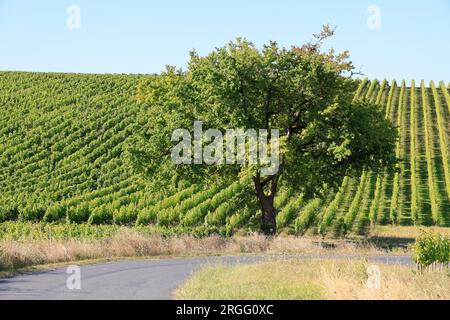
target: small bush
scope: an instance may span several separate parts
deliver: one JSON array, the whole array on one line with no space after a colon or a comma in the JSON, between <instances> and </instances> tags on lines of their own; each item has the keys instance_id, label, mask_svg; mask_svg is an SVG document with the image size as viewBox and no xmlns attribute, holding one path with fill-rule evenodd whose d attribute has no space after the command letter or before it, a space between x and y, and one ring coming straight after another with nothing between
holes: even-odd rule
<instances>
[{"instance_id":1,"label":"small bush","mask_svg":"<svg viewBox=\"0 0 450 320\"><path fill-rule=\"evenodd\" d=\"M421 272L426 268L433 266L437 263L439 263L447 267L450 259L450 239L446 238L438 233L432 231L428 231L422 230L420 235L412 247L414 262L415 260Z\"/></svg>"}]
</instances>

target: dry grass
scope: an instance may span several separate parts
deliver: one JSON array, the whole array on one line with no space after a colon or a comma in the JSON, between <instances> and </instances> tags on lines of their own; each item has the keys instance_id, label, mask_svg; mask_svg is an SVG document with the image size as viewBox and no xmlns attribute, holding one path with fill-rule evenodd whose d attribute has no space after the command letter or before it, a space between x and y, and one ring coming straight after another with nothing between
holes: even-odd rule
<instances>
[{"instance_id":1,"label":"dry grass","mask_svg":"<svg viewBox=\"0 0 450 320\"><path fill-rule=\"evenodd\" d=\"M175 292L175 297L179 299L329 299L333 300L346 299L356 300L377 299L387 300L392 299L450 299L450 275L444 271L436 272L427 272L423 275L419 275L410 267L399 266L379 265L381 272L381 287L377 290L372 290L367 287L367 266L366 262L351 261L321 260L293 260L289 261L265 262L251 265L231 266L208 266L194 276Z\"/></svg>"},{"instance_id":2,"label":"dry grass","mask_svg":"<svg viewBox=\"0 0 450 320\"><path fill-rule=\"evenodd\" d=\"M369 237L374 237L406 239L414 239L418 237L420 233L420 231L425 229L433 231L449 237L450 237L450 228L446 227L434 227L412 226L377 226L369 232Z\"/></svg>"},{"instance_id":3,"label":"dry grass","mask_svg":"<svg viewBox=\"0 0 450 320\"><path fill-rule=\"evenodd\" d=\"M0 240L0 270L12 270L26 266L83 260L121 258L131 257L208 255L257 254L348 254L374 254L386 253L372 246L368 245L335 241L331 246L326 246L314 239L288 236L281 236L270 239L256 234L251 236L226 238L215 236L211 237L199 238L185 235L167 238L157 235L146 235L131 231L124 230L111 237L98 240L25 240L21 241L13 240Z\"/></svg>"}]
</instances>

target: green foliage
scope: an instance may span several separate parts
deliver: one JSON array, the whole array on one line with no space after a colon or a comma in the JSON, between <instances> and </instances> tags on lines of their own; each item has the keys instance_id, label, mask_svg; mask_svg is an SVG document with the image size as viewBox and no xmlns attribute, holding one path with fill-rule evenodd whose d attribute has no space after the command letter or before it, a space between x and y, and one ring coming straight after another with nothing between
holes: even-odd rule
<instances>
[{"instance_id":1,"label":"green foliage","mask_svg":"<svg viewBox=\"0 0 450 320\"><path fill-rule=\"evenodd\" d=\"M121 225L125 225L134 223L136 220L138 213L137 209L135 204L128 204L130 205L122 206L118 209L116 209L113 213L113 220L115 224Z\"/></svg>"},{"instance_id":2,"label":"green foliage","mask_svg":"<svg viewBox=\"0 0 450 320\"><path fill-rule=\"evenodd\" d=\"M110 205L100 205L92 210L91 214L88 220L88 223L95 225L106 224L111 224L113 221L113 210Z\"/></svg>"},{"instance_id":3,"label":"green foliage","mask_svg":"<svg viewBox=\"0 0 450 320\"><path fill-rule=\"evenodd\" d=\"M395 172L393 184L393 190L391 198L390 215L390 222L396 223L398 218L401 213L399 209L399 196L400 178L400 174L404 169L403 161L400 161L399 166L399 171ZM402 118L404 104L406 85L403 79L401 87L397 113L397 125L399 129L402 128L402 122L403 116ZM401 153L401 142L399 138L396 145L396 157L400 159Z\"/></svg>"},{"instance_id":4,"label":"green foliage","mask_svg":"<svg viewBox=\"0 0 450 320\"><path fill-rule=\"evenodd\" d=\"M277 224L279 228L282 228L288 225L288 223L292 221L298 214L301 206L304 200L303 194L299 196L295 197L278 213L277 218Z\"/></svg>"},{"instance_id":5,"label":"green foliage","mask_svg":"<svg viewBox=\"0 0 450 320\"><path fill-rule=\"evenodd\" d=\"M204 201L190 210L186 212L182 219L182 225L187 226L192 226L200 223L204 220L205 224L208 224L208 214L214 215L214 211L219 208L221 204L231 199L235 195L240 193L243 189L243 183L245 183L245 179L242 181L237 181L227 187L216 193L211 198ZM220 216L215 218L220 220Z\"/></svg>"},{"instance_id":6,"label":"green foliage","mask_svg":"<svg viewBox=\"0 0 450 320\"><path fill-rule=\"evenodd\" d=\"M395 80L389 89L385 80L380 84L376 104L385 104L388 89L386 112L380 112L381 107L352 97L374 97L379 81L341 79L331 56L307 48L285 49L271 43L259 51L252 43L241 39L202 57L193 53L189 68L185 73L172 69L158 76L60 74L0 72L0 222L15 220L39 222L72 222L82 225L131 224L160 229L167 233L192 232L204 233L222 231L255 230L261 222L260 205L246 206L254 195L250 182L242 185L237 182L244 172L255 172L258 168L204 166L180 167L177 175L164 166L164 157L156 160L162 169L148 179L143 179L134 169L134 147L145 147L146 154L165 150L162 144L155 144L153 149L147 144L141 144L147 133L155 133L156 141L164 139L172 128L166 126L191 128L193 118L203 120L206 128L265 127L264 106L270 88L272 93L269 111L280 111L270 119L269 128L280 128L283 137L295 115L288 113L304 110L299 116L305 120L305 128L295 125L290 140L281 140L285 168L278 181L279 189L274 201L280 226L291 227L298 216L303 204L291 205L291 201L303 194L305 204L312 197L320 195L323 180L339 186L346 175L356 176L364 165L368 176L388 162L389 148L379 148L387 141L391 141L393 130L384 130L378 119L394 115L398 91ZM411 132L409 164L406 153L404 170L411 169L411 217L416 224L447 225L449 220L448 205L448 159L447 117L450 106L450 97L445 83L441 82L439 88L425 88L422 82L421 94L412 89L409 104L405 94L402 113L412 115L400 123L402 133ZM382 213L391 212L392 176L387 172L376 182L373 200L366 197L370 184L365 184L360 193L351 186L341 194L338 187L334 200L307 223L325 233L346 215L350 231L358 217L360 204L372 200L368 215L371 222L386 223ZM399 217L409 203L402 195L403 190L400 186L396 203ZM406 186L409 176L400 174L397 183ZM358 196L360 201L352 206L347 193ZM383 159L367 161L368 154L381 154ZM222 185L217 191L212 191L214 185ZM136 102L136 87L141 103ZM344 168L347 161L353 166Z\"/></svg>"},{"instance_id":7,"label":"green foliage","mask_svg":"<svg viewBox=\"0 0 450 320\"><path fill-rule=\"evenodd\" d=\"M202 222L202 220L212 208L211 199L207 199L207 200L190 210L189 210L183 218L181 222L183 226L193 226Z\"/></svg>"},{"instance_id":8,"label":"green foliage","mask_svg":"<svg viewBox=\"0 0 450 320\"><path fill-rule=\"evenodd\" d=\"M5 240L38 240L57 239L61 240L74 239L81 239L90 240L99 239L112 236L119 230L117 226L112 225L104 226L94 226L87 224L61 223L25 222L18 221L14 222L9 221L0 224L0 239Z\"/></svg>"},{"instance_id":9,"label":"green foliage","mask_svg":"<svg viewBox=\"0 0 450 320\"><path fill-rule=\"evenodd\" d=\"M344 192L347 186L349 181L349 177L345 177L342 185L336 194L333 200L327 208L318 227L318 232L323 235L328 227L331 223L336 215L337 212L344 198Z\"/></svg>"},{"instance_id":10,"label":"green foliage","mask_svg":"<svg viewBox=\"0 0 450 320\"><path fill-rule=\"evenodd\" d=\"M420 267L422 269L427 267L435 263L441 263L447 267L450 260L450 239L446 238L438 233L430 231L426 231L422 230L421 234L416 240L416 241L412 247L413 253L413 258Z\"/></svg>"},{"instance_id":11,"label":"green foliage","mask_svg":"<svg viewBox=\"0 0 450 320\"><path fill-rule=\"evenodd\" d=\"M143 225L151 223L156 223L158 215L158 213L165 209L173 207L177 205L182 200L187 198L193 194L197 188L195 184L185 189L178 192L173 195L163 199L151 207L145 208L138 213L136 221L136 225Z\"/></svg>"},{"instance_id":12,"label":"green foliage","mask_svg":"<svg viewBox=\"0 0 450 320\"><path fill-rule=\"evenodd\" d=\"M61 221L65 219L67 215L67 209L65 205L61 203L56 203L48 207L43 218L43 221L48 222Z\"/></svg>"},{"instance_id":13,"label":"green foliage","mask_svg":"<svg viewBox=\"0 0 450 320\"><path fill-rule=\"evenodd\" d=\"M440 81L440 88L442 92L444 95L448 110L448 111L450 115L450 95L445 85L444 81Z\"/></svg>"},{"instance_id":14,"label":"green foliage","mask_svg":"<svg viewBox=\"0 0 450 320\"><path fill-rule=\"evenodd\" d=\"M233 215L230 217L226 225L227 234L230 235L239 228L244 226L255 213L255 209L250 206L245 206L239 210Z\"/></svg>"},{"instance_id":15,"label":"green foliage","mask_svg":"<svg viewBox=\"0 0 450 320\"><path fill-rule=\"evenodd\" d=\"M429 101L423 80L422 79L421 84L422 103L424 119L424 127L425 149L425 153L427 164L428 185L430 202L431 206L431 214L434 221L436 224L439 220L438 196L435 189L434 178L433 180L434 172L434 166L432 152L432 147L430 144L432 138L431 129L430 110L429 105ZM423 224L430 223L427 221L422 221Z\"/></svg>"},{"instance_id":16,"label":"green foliage","mask_svg":"<svg viewBox=\"0 0 450 320\"><path fill-rule=\"evenodd\" d=\"M87 222L89 218L90 214L90 210L89 205L88 203L81 203L81 204L67 208L67 214L66 218L68 222L77 223Z\"/></svg>"},{"instance_id":17,"label":"green foliage","mask_svg":"<svg viewBox=\"0 0 450 320\"><path fill-rule=\"evenodd\" d=\"M2 203L0 201L0 223L5 221L17 219L19 215L19 211L17 207L12 204Z\"/></svg>"},{"instance_id":18,"label":"green foliage","mask_svg":"<svg viewBox=\"0 0 450 320\"><path fill-rule=\"evenodd\" d=\"M206 225L219 225L224 223L227 217L237 206L238 199L244 191L245 189L246 180L244 179L243 181L239 181L232 184L221 192L215 197L211 200L215 200L211 204L212 210L206 217L205 221Z\"/></svg>"},{"instance_id":19,"label":"green foliage","mask_svg":"<svg viewBox=\"0 0 450 320\"><path fill-rule=\"evenodd\" d=\"M296 192L303 192L308 199L324 191L324 186L339 187L346 174L360 174L364 168L378 171L382 168L391 167L396 163L395 152L396 129L385 117L379 106L366 100L354 101L355 80L343 75L354 70L347 53L322 52L319 43L335 33L329 26L324 26L322 32L315 36L320 41L298 47L284 48L271 41L260 50L252 42L239 38L203 57L192 51L186 72L169 66L157 79L140 84L138 89L143 111L142 119L159 119L143 122L140 137L129 151L134 167L154 180L165 181L170 176L179 176L194 182L205 183L217 179L236 179L247 169L240 165L228 165L214 166L203 164L174 164L168 151L174 144L169 138L175 129L182 128L192 131L192 123L196 120L202 121L204 130L215 128L223 132L227 129L278 129L281 137L280 157L282 170L273 175L267 181L261 177L261 164L250 168L259 200L268 214L262 217L274 216L273 201L265 187L270 183L275 194L279 185L288 185ZM183 219L183 225L197 224L212 208L219 206L212 200L190 210ZM273 221L263 223L263 231L273 232L274 227L265 227ZM368 95L379 85L377 81L370 84ZM264 199L270 199L269 205Z\"/></svg>"},{"instance_id":20,"label":"green foliage","mask_svg":"<svg viewBox=\"0 0 450 320\"><path fill-rule=\"evenodd\" d=\"M410 114L410 160L411 182L411 214L413 222L416 223L418 222L419 210L420 206L419 189L419 180L417 174L417 162L418 160L416 147L417 141L416 143L417 138L416 109L415 82L413 79L411 83Z\"/></svg>"},{"instance_id":21,"label":"green foliage","mask_svg":"<svg viewBox=\"0 0 450 320\"><path fill-rule=\"evenodd\" d=\"M439 140L440 150L442 157L442 161L444 172L444 178L446 187L446 191L448 199L450 199L450 173L448 151L448 140L447 136L448 126L445 125L444 122L445 117L441 114L443 113L441 101L436 87L433 81L431 81L430 86L433 93L435 104L435 108L434 108L436 115Z\"/></svg>"},{"instance_id":22,"label":"green foliage","mask_svg":"<svg viewBox=\"0 0 450 320\"><path fill-rule=\"evenodd\" d=\"M362 210L359 206L364 190L364 188L366 181L366 177L367 173L365 171L361 176L360 180L356 193L352 201L348 211L344 218L345 231L350 230L354 220L359 210Z\"/></svg>"},{"instance_id":23,"label":"green foliage","mask_svg":"<svg viewBox=\"0 0 450 320\"><path fill-rule=\"evenodd\" d=\"M317 214L321 207L322 201L321 199L314 199L306 205L300 213L299 215L294 222L294 229L297 234L299 233L303 233L307 228L309 224L312 220L315 215Z\"/></svg>"},{"instance_id":24,"label":"green foliage","mask_svg":"<svg viewBox=\"0 0 450 320\"><path fill-rule=\"evenodd\" d=\"M209 225L215 226L224 224L226 220L227 216L229 216L236 208L236 207L235 203L231 200L230 201L222 203L217 209L209 214L208 215L206 221L208 226Z\"/></svg>"},{"instance_id":25,"label":"green foliage","mask_svg":"<svg viewBox=\"0 0 450 320\"><path fill-rule=\"evenodd\" d=\"M215 186L208 189L198 193L194 194L190 197L179 203L173 207L168 208L161 211L157 214L157 224L163 226L167 226L171 225L178 224L183 218L187 212L213 197L219 190L219 186Z\"/></svg>"},{"instance_id":26,"label":"green foliage","mask_svg":"<svg viewBox=\"0 0 450 320\"><path fill-rule=\"evenodd\" d=\"M38 200L32 199L34 200L29 200L23 208L22 207L21 213L19 219L25 221L38 221L42 219L44 217L45 213L45 208L43 203Z\"/></svg>"},{"instance_id":27,"label":"green foliage","mask_svg":"<svg viewBox=\"0 0 450 320\"><path fill-rule=\"evenodd\" d=\"M275 198L274 203L275 208L280 209L285 205L293 193L291 188L285 188L285 189L281 191L279 195Z\"/></svg>"}]
</instances>

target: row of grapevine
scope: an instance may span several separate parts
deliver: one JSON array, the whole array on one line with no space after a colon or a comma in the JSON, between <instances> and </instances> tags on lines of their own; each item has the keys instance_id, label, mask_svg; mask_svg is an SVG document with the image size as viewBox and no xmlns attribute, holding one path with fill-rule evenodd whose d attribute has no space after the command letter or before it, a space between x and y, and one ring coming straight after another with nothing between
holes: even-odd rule
<instances>
[{"instance_id":1,"label":"row of grapevine","mask_svg":"<svg viewBox=\"0 0 450 320\"><path fill-rule=\"evenodd\" d=\"M445 86L445 85L444 81L440 81L440 88L443 94L444 94L445 99L447 106L449 116L450 114L450 95Z\"/></svg>"},{"instance_id":2,"label":"row of grapevine","mask_svg":"<svg viewBox=\"0 0 450 320\"><path fill-rule=\"evenodd\" d=\"M282 210L278 213L277 218L277 225L279 229L286 227L298 214L301 206L302 206L303 202L303 196L301 193L300 195L292 198Z\"/></svg>"},{"instance_id":3,"label":"row of grapevine","mask_svg":"<svg viewBox=\"0 0 450 320\"><path fill-rule=\"evenodd\" d=\"M179 202L192 196L197 189L196 185L189 186L190 187L162 200L153 206L144 208L145 209L141 210L137 217L136 222L137 225L145 225L151 223L155 223L157 219L159 212L163 210L171 207L175 207Z\"/></svg>"},{"instance_id":4,"label":"row of grapevine","mask_svg":"<svg viewBox=\"0 0 450 320\"><path fill-rule=\"evenodd\" d=\"M382 186L382 177L379 175L377 175L376 178L374 194L369 210L368 219L373 226L376 222L378 210L378 206L380 198L380 195L382 191L381 184ZM385 93L385 89L388 84L387 80L385 78L381 83L380 87L375 103L378 105L380 105L382 101L383 95Z\"/></svg>"},{"instance_id":5,"label":"row of grapevine","mask_svg":"<svg viewBox=\"0 0 450 320\"><path fill-rule=\"evenodd\" d=\"M444 174L447 196L450 200L450 174L448 153L447 128L444 123L444 118L441 112L442 107L440 98L437 90L435 85L433 81L431 81L430 85L433 95L435 102L435 109L437 121L438 134L439 138L440 151L441 151Z\"/></svg>"},{"instance_id":6,"label":"row of grapevine","mask_svg":"<svg viewBox=\"0 0 450 320\"><path fill-rule=\"evenodd\" d=\"M439 209L438 206L437 198L433 176L434 171L433 164L432 148L431 143L432 136L430 130L431 124L429 103L426 89L425 88L424 82L422 79L421 84L422 105L424 121L424 128L425 150L425 154L427 166L427 173L429 194L431 210L431 214L434 222L436 223L438 220Z\"/></svg>"},{"instance_id":7,"label":"row of grapevine","mask_svg":"<svg viewBox=\"0 0 450 320\"><path fill-rule=\"evenodd\" d=\"M323 235L324 234L331 223L336 216L338 211L342 204L342 202L344 198L344 194L347 190L347 187L349 183L349 176L345 176L342 185L333 200L327 208L320 223L318 227L318 232Z\"/></svg>"},{"instance_id":8,"label":"row of grapevine","mask_svg":"<svg viewBox=\"0 0 450 320\"><path fill-rule=\"evenodd\" d=\"M368 171L363 173L360 178L362 182L363 179L363 186L361 190L361 195L360 199L354 199L349 210L354 210L357 212L351 214L353 217L352 221L352 225L350 227L350 216L347 220L345 227L346 232L351 230L355 233L360 234L365 232L369 223L369 216L370 204L373 188L373 181L374 177L372 172ZM384 90L384 87L380 86L378 93L374 92L375 88L379 83L379 80L374 80L363 98L371 102L379 103L378 98L379 96L381 100L382 94Z\"/></svg>"},{"instance_id":9,"label":"row of grapevine","mask_svg":"<svg viewBox=\"0 0 450 320\"><path fill-rule=\"evenodd\" d=\"M417 130L416 111L415 80L411 81L410 104L410 161L411 197L411 217L413 222L416 223L418 222L419 210L421 209L419 193L419 179L417 175L417 163L418 159L416 147L417 144L416 139Z\"/></svg>"},{"instance_id":10,"label":"row of grapevine","mask_svg":"<svg viewBox=\"0 0 450 320\"><path fill-rule=\"evenodd\" d=\"M400 185L403 180L401 176L405 169L403 160L400 160L399 167L399 172L394 173L393 188L391 199L390 214L390 221L394 223L398 221L399 217L403 212L401 206L401 201L399 201ZM397 142L396 147L396 156L398 159L402 159L401 156L402 156L401 152L403 143L404 131L404 126L402 126L403 115L406 86L405 82L403 79L401 86L400 94L397 112L397 125L400 132L400 136Z\"/></svg>"},{"instance_id":11,"label":"row of grapevine","mask_svg":"<svg viewBox=\"0 0 450 320\"><path fill-rule=\"evenodd\" d=\"M243 187L241 183L245 184L246 179L243 179L243 181L237 181L233 183L219 192L215 193L212 197L207 199L198 205L194 207L188 211L184 214L181 220L181 224L184 226L193 226L198 224L204 221L207 223L207 215L214 212L221 204L228 201L237 193L241 192Z\"/></svg>"},{"instance_id":12,"label":"row of grapevine","mask_svg":"<svg viewBox=\"0 0 450 320\"><path fill-rule=\"evenodd\" d=\"M334 198L326 208L320 219L318 219L317 226L318 233L324 235L327 229L338 212L339 206L344 198L343 193L349 183L350 185L350 189L353 185L354 181L348 177L344 177L343 183L340 188L337 192ZM353 101L356 101L362 97L370 96L378 82L376 81L369 82L366 77L359 85L357 89L353 98ZM344 220L342 217L338 217L335 221L335 230L337 225L342 225Z\"/></svg>"},{"instance_id":13,"label":"row of grapevine","mask_svg":"<svg viewBox=\"0 0 450 320\"><path fill-rule=\"evenodd\" d=\"M150 182L140 178L129 166L125 151L135 137L141 106L136 103L134 96L138 81L146 76L49 74L2 72L0 78L0 221L20 220L98 224L139 225L155 224L163 228L183 227L187 229L201 227L224 228L230 233L240 229L255 230L260 220L260 213L256 205L241 201L246 183L237 182L224 186L213 186L205 190L197 186L175 186L162 190L155 190ZM438 88L432 81L428 89L421 83L420 94L413 81L409 88L404 81L399 88L396 82L363 79L359 83L354 99L366 99L385 107L385 116L399 126L400 139L395 150L401 160L398 173L383 172L378 175L366 170L360 179L346 177L338 190L330 191L325 199L308 200L288 187L281 189L275 200L275 206L279 212L277 219L280 232L317 232L321 234L366 233L369 225L392 223L404 224L450 225L450 181L448 147L450 97L446 83L441 81Z\"/></svg>"}]
</instances>

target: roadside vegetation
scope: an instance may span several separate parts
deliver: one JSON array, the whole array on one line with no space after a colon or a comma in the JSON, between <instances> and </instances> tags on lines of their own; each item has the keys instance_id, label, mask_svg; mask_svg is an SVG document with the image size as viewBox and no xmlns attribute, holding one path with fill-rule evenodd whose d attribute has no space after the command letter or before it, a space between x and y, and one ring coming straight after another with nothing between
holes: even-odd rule
<instances>
[{"instance_id":1,"label":"roadside vegetation","mask_svg":"<svg viewBox=\"0 0 450 320\"><path fill-rule=\"evenodd\" d=\"M304 260L289 256L284 260L262 262L250 265L207 265L174 292L174 296L179 299L291 299L299 300L330 299L439 299L450 300L450 237L431 230L418 229L419 234L414 243L410 245L412 260L416 262L417 268L413 265L405 266L399 264L393 265L375 265L364 259L354 260L355 256L346 259L342 254L335 259L325 256Z\"/></svg>"},{"instance_id":2,"label":"roadside vegetation","mask_svg":"<svg viewBox=\"0 0 450 320\"><path fill-rule=\"evenodd\" d=\"M370 234L365 236L355 236L343 238L323 237L319 235L308 235L300 237L285 234L270 238L253 233L224 237L218 234L208 234L199 229L197 233L188 233L182 229L150 227L129 227L112 225L96 226L88 224L72 224L17 222L5 222L0 225L0 271L12 271L31 266L79 261L112 259L190 256L251 254L288 255L308 254L365 256L372 255L412 255L411 246L417 237L422 240L420 227L390 227L380 226L372 230ZM450 228L429 228L437 234L450 238Z\"/></svg>"},{"instance_id":3,"label":"roadside vegetation","mask_svg":"<svg viewBox=\"0 0 450 320\"><path fill-rule=\"evenodd\" d=\"M448 271L450 260L450 238L440 234L427 230L423 230L412 247L413 257L417 264L419 272L423 273L425 270L430 269L434 270L439 269L447 269Z\"/></svg>"},{"instance_id":4,"label":"roadside vegetation","mask_svg":"<svg viewBox=\"0 0 450 320\"><path fill-rule=\"evenodd\" d=\"M27 267L57 263L66 263L79 261L132 258L138 258L220 255L260 254L277 255L319 254L324 256L337 254L359 256L395 254L410 255L409 249L400 238L384 238L381 242L375 233L373 238L357 237L343 239L323 238L319 236L307 236L301 237L286 235L281 235L271 238L256 233L226 237L218 235L188 234L182 229L178 234L172 229L151 228L147 227L101 226L94 226L87 224L57 224L18 222L5 222L0 225L0 271L12 271Z\"/></svg>"},{"instance_id":5,"label":"roadside vegetation","mask_svg":"<svg viewBox=\"0 0 450 320\"><path fill-rule=\"evenodd\" d=\"M397 265L378 265L381 278L381 287L377 289L370 289L367 285L369 263L362 261L322 260L288 260L284 261L265 262L249 265L228 266L224 265L210 265L205 267L175 291L174 297L178 299L279 299L307 300L326 299L334 300L345 299L357 300L378 299L394 299L398 300L417 299L439 299L446 300L450 299L450 273L446 270L419 274L414 268Z\"/></svg>"}]
</instances>

